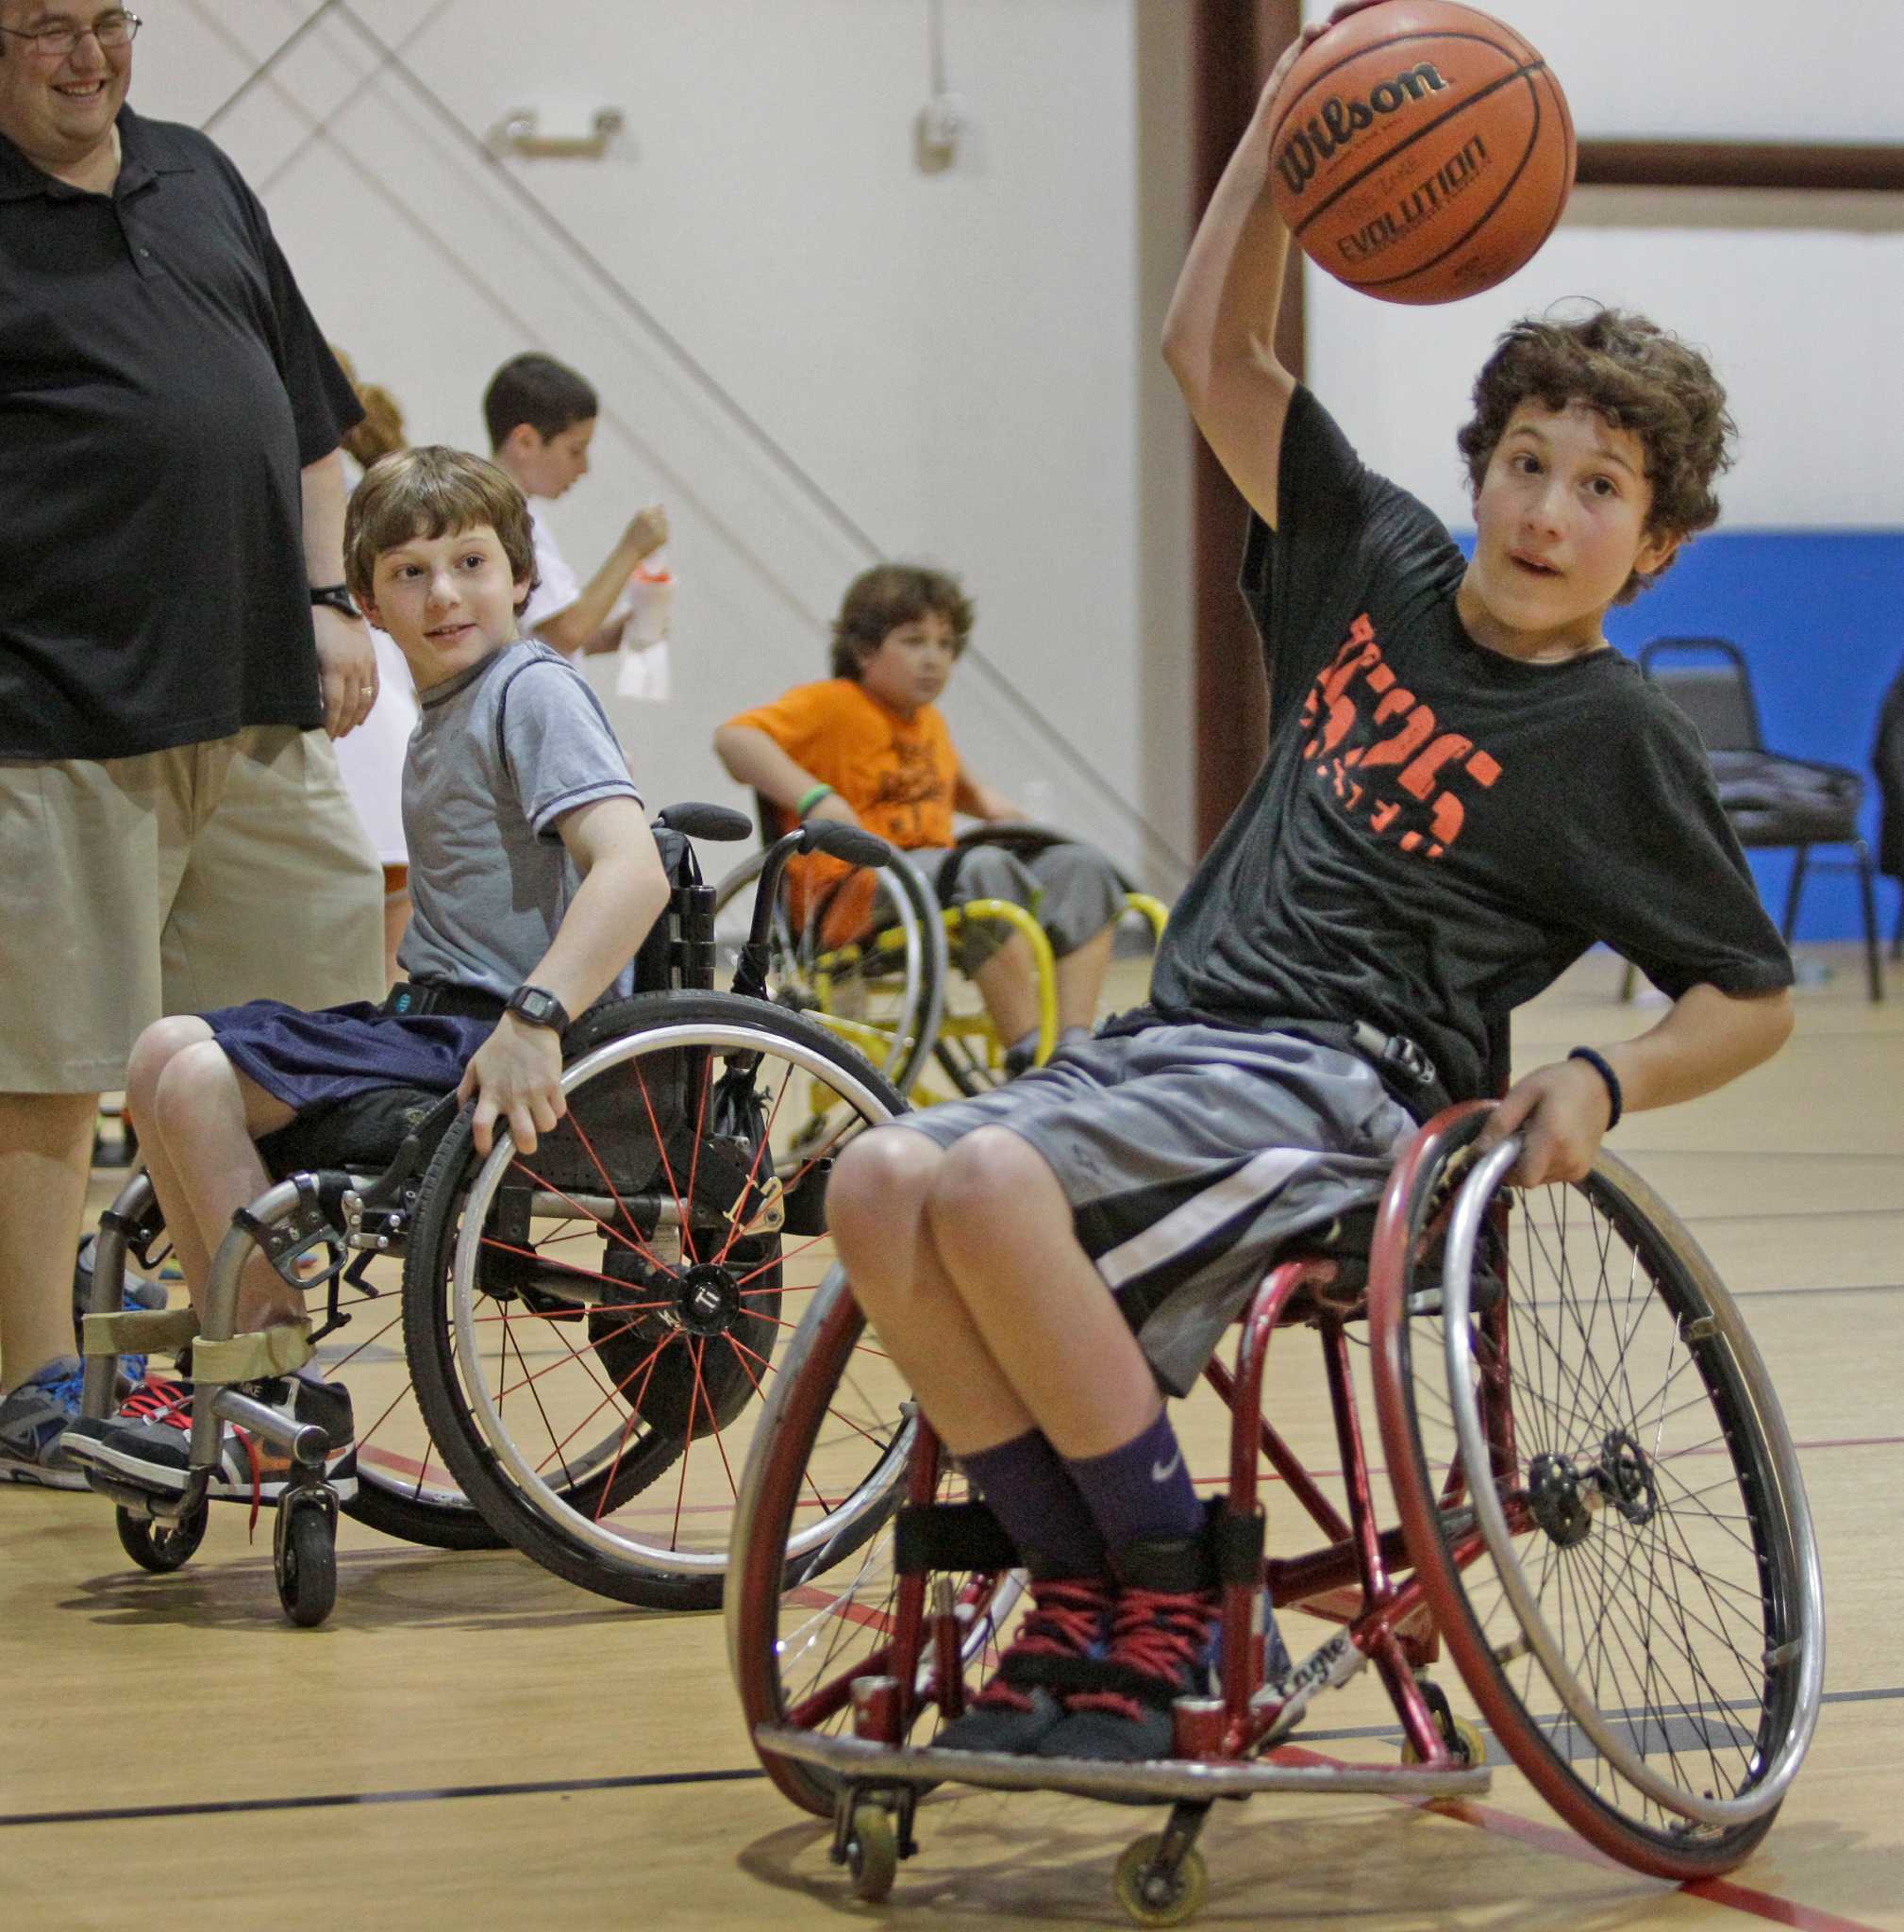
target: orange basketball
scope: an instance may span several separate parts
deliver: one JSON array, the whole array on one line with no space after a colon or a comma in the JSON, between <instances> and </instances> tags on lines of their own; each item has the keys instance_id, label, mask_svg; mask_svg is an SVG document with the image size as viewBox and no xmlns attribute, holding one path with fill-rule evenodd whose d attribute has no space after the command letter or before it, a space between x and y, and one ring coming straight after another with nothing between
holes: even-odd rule
<instances>
[{"instance_id":1,"label":"orange basketball","mask_svg":"<svg viewBox=\"0 0 1904 1932\"><path fill-rule=\"evenodd\" d=\"M1447 0L1383 0L1328 28L1297 58L1275 100L1271 151L1273 193L1278 212L1311 260L1344 283L1384 300L1423 305L1455 300L1493 287L1530 259L1557 224L1573 184L1577 147L1563 92L1539 54L1517 32L1489 15Z\"/></svg>"}]
</instances>

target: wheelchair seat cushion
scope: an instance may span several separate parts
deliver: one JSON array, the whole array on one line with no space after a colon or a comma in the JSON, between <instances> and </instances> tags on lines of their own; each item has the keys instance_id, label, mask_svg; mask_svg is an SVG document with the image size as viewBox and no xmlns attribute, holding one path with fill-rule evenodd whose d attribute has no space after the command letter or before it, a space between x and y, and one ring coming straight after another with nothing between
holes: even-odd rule
<instances>
[{"instance_id":1,"label":"wheelchair seat cushion","mask_svg":"<svg viewBox=\"0 0 1904 1932\"><path fill-rule=\"evenodd\" d=\"M257 1144L267 1172L276 1180L300 1171L340 1169L359 1174L379 1174L392 1163L408 1136L423 1127L441 1108L445 1128L455 1114L441 1092L405 1086L385 1086L321 1106L300 1114L291 1124L260 1138Z\"/></svg>"}]
</instances>

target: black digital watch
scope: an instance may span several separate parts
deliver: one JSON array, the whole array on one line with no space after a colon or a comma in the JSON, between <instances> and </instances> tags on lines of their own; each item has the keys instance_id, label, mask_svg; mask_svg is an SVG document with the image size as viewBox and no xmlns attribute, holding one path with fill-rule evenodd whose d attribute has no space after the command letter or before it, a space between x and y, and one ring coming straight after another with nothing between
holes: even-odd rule
<instances>
[{"instance_id":1,"label":"black digital watch","mask_svg":"<svg viewBox=\"0 0 1904 1932\"><path fill-rule=\"evenodd\" d=\"M346 585L340 584L310 587L309 594L312 607L325 606L338 610L348 617L355 619L360 615Z\"/></svg>"},{"instance_id":2,"label":"black digital watch","mask_svg":"<svg viewBox=\"0 0 1904 1932\"><path fill-rule=\"evenodd\" d=\"M508 999L505 1009L515 1014L528 1024L551 1029L560 1035L566 1031L570 1024L570 1016L560 1001L552 993L541 988L526 983L517 987Z\"/></svg>"}]
</instances>

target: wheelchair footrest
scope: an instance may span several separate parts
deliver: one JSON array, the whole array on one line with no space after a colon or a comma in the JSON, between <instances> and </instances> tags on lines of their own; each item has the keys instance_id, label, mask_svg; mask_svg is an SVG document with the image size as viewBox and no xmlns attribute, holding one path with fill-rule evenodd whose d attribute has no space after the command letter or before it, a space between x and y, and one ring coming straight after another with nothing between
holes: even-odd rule
<instances>
[{"instance_id":1,"label":"wheelchair footrest","mask_svg":"<svg viewBox=\"0 0 1904 1932\"><path fill-rule=\"evenodd\" d=\"M1490 1790L1492 1771L1484 1766L1445 1772L1413 1765L1289 1765L1268 1760L1164 1759L1135 1763L891 1746L849 1736L825 1736L793 1726L761 1724L754 1732L763 1752L824 1767L861 1785L934 1785L952 1782L995 1789L1061 1790L1073 1794L1121 1802L1211 1800L1270 1790L1390 1795L1422 1800L1480 1795Z\"/></svg>"}]
</instances>

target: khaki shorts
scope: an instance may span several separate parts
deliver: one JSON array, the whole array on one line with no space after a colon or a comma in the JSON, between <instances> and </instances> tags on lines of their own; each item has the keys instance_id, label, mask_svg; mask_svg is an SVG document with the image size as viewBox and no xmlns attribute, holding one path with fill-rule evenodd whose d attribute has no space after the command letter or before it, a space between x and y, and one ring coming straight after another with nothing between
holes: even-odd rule
<instances>
[{"instance_id":1,"label":"khaki shorts","mask_svg":"<svg viewBox=\"0 0 1904 1932\"><path fill-rule=\"evenodd\" d=\"M131 758L95 761L0 760L0 980L7 988L7 1018L0 1029L0 1092L86 1092L121 1088L131 1045L155 1019L271 996L309 1008L383 995L382 874L340 781L335 755L322 732L257 725L229 738Z\"/></svg>"}]
</instances>

